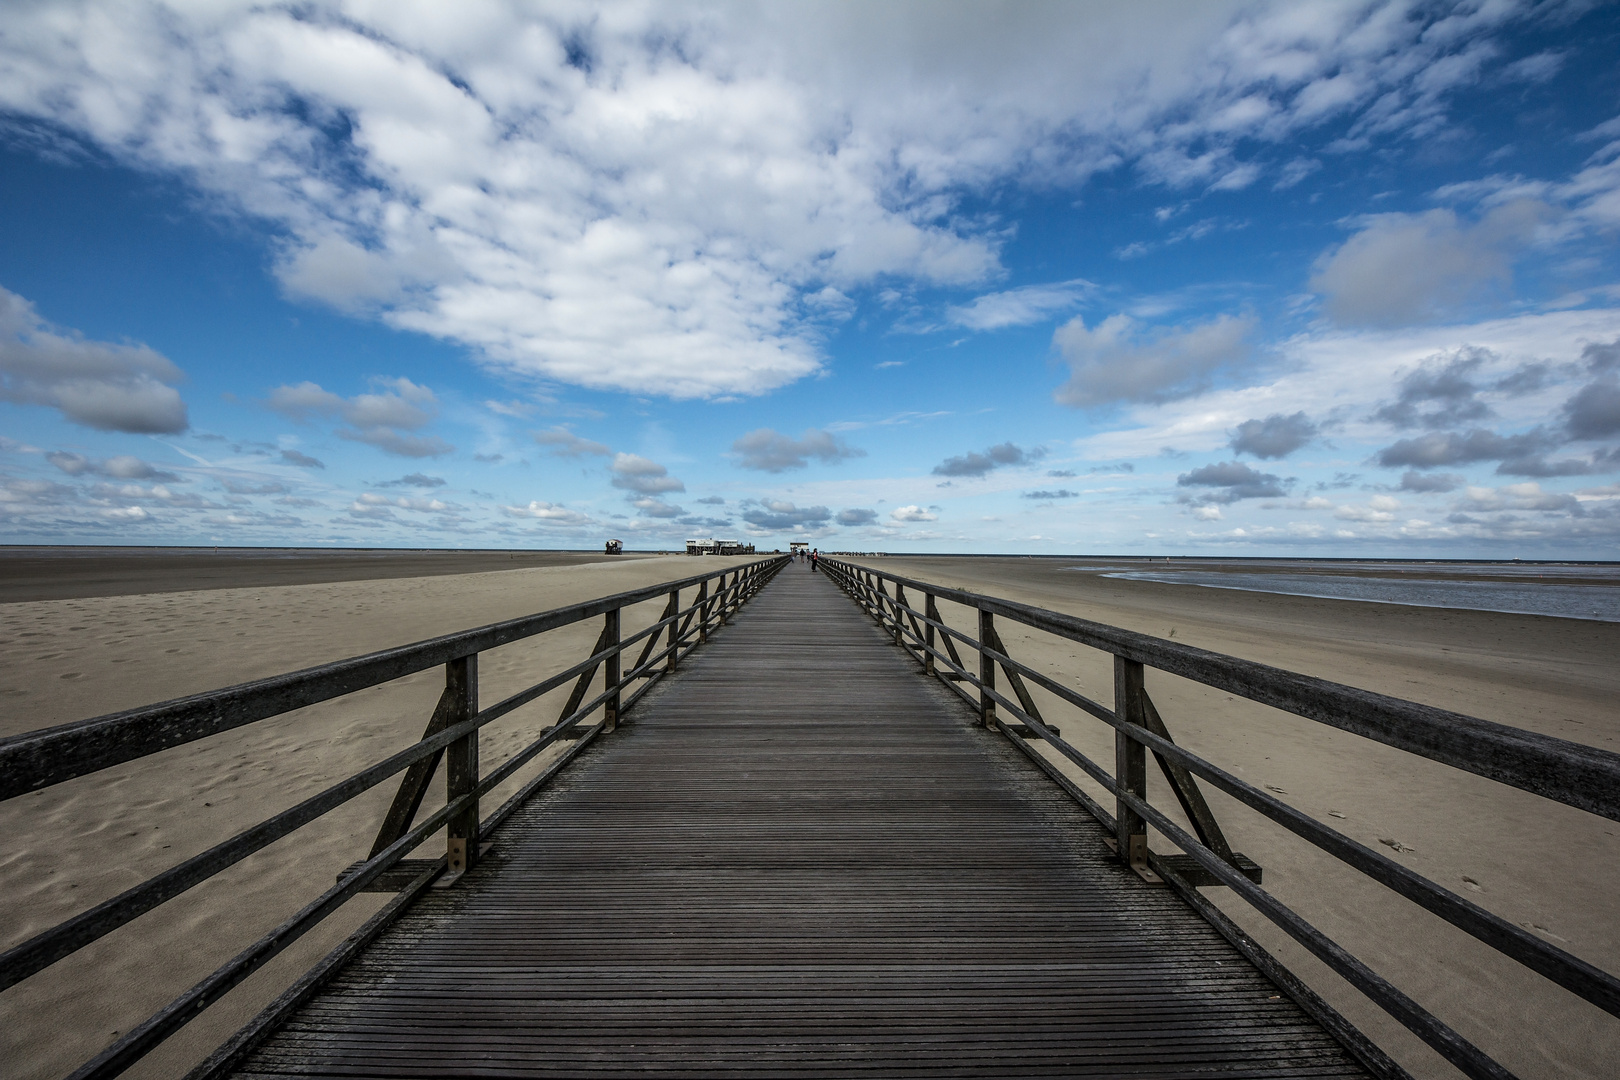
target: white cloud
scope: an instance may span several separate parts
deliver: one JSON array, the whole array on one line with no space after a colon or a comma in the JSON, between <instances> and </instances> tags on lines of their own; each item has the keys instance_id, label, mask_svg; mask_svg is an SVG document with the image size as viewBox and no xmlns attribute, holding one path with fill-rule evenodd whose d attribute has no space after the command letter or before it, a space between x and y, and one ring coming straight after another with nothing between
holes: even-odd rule
<instances>
[{"instance_id":1,"label":"white cloud","mask_svg":"<svg viewBox=\"0 0 1620 1080\"><path fill-rule=\"evenodd\" d=\"M503 512L512 517L537 519L543 523L569 526L590 524L593 520L587 515L558 504L540 501L532 501L526 506L502 506Z\"/></svg>"},{"instance_id":2,"label":"white cloud","mask_svg":"<svg viewBox=\"0 0 1620 1080\"><path fill-rule=\"evenodd\" d=\"M1314 329L1277 345L1278 367L1272 375L1251 385L1217 389L1192 398L1133 406L1120 427L1076 440L1074 450L1090 461L1155 456L1166 444L1188 451L1215 451L1228 444L1232 430L1250 417L1308 411L1320 418L1335 415L1334 440L1387 443L1388 426L1371 418L1410 374L1441 356L1472 348L1491 358L1475 375L1481 385L1494 383L1529 362L1576 360L1590 344L1612 342L1620 333L1620 309L1595 308L1524 315L1463 325L1376 329ZM1499 424L1508 431L1538 424L1553 416L1583 379L1577 375L1554 378L1543 388L1532 392L1498 392L1489 397Z\"/></svg>"},{"instance_id":3,"label":"white cloud","mask_svg":"<svg viewBox=\"0 0 1620 1080\"><path fill-rule=\"evenodd\" d=\"M669 475L666 467L641 456L625 453L618 453L610 466L613 486L642 495L655 495L676 491L685 491L685 485L681 480Z\"/></svg>"},{"instance_id":4,"label":"white cloud","mask_svg":"<svg viewBox=\"0 0 1620 1080\"><path fill-rule=\"evenodd\" d=\"M1528 482L1495 488L1472 486L1465 487L1463 496L1457 503L1457 510L1468 512L1489 512L1507 510L1534 511L1549 511L1568 510L1578 506L1578 500L1572 495L1544 491L1537 482Z\"/></svg>"},{"instance_id":5,"label":"white cloud","mask_svg":"<svg viewBox=\"0 0 1620 1080\"><path fill-rule=\"evenodd\" d=\"M763 428L750 432L733 442L732 451L738 455L738 463L745 468L775 473L807 466L812 457L829 464L850 458L866 456L864 450L848 446L842 439L824 430L808 429L796 440L769 428Z\"/></svg>"},{"instance_id":6,"label":"white cloud","mask_svg":"<svg viewBox=\"0 0 1620 1080\"><path fill-rule=\"evenodd\" d=\"M1360 232L1321 257L1310 287L1323 295L1325 312L1338 323L1349 325L1393 326L1440 319L1488 288L1507 286L1514 257L1530 243L1539 225L1549 217L1550 208L1534 199L1519 199L1492 209L1477 223L1462 222L1453 210L1438 209L1419 214L1382 214L1368 218Z\"/></svg>"},{"instance_id":7,"label":"white cloud","mask_svg":"<svg viewBox=\"0 0 1620 1080\"><path fill-rule=\"evenodd\" d=\"M90 475L129 480L150 480L162 482L177 482L181 478L173 473L158 468L138 458L128 455L115 456L102 461L97 461L75 453L57 451L45 454L46 461L69 475Z\"/></svg>"},{"instance_id":8,"label":"white cloud","mask_svg":"<svg viewBox=\"0 0 1620 1080\"><path fill-rule=\"evenodd\" d=\"M1364 505L1341 505L1335 509L1334 517L1344 520L1371 523L1387 523L1395 520L1395 512L1400 506L1398 500L1388 496L1374 496Z\"/></svg>"},{"instance_id":9,"label":"white cloud","mask_svg":"<svg viewBox=\"0 0 1620 1080\"><path fill-rule=\"evenodd\" d=\"M317 416L339 417L351 426L337 430L339 438L369 444L394 455L416 458L439 456L455 448L436 436L409 433L430 423L438 413L437 398L431 390L406 378L384 379L372 379L378 390L345 399L309 381L274 388L266 402L268 407L297 422L308 422Z\"/></svg>"},{"instance_id":10,"label":"white cloud","mask_svg":"<svg viewBox=\"0 0 1620 1080\"><path fill-rule=\"evenodd\" d=\"M966 305L949 307L946 313L949 323L975 330L992 330L1041 322L1062 311L1072 308L1097 289L1091 282L1077 279L1060 283L1026 286L1006 291L981 295Z\"/></svg>"},{"instance_id":11,"label":"white cloud","mask_svg":"<svg viewBox=\"0 0 1620 1080\"><path fill-rule=\"evenodd\" d=\"M0 400L56 408L70 421L100 430L147 434L173 434L189 427L186 407L173 385L183 380L184 374L172 362L147 346L90 341L76 332L52 325L38 315L29 301L0 287Z\"/></svg>"},{"instance_id":12,"label":"white cloud","mask_svg":"<svg viewBox=\"0 0 1620 1080\"><path fill-rule=\"evenodd\" d=\"M584 455L609 456L614 452L604 444L583 438L563 428L556 428L548 431L532 433L536 444L550 448L553 454L566 457L579 457Z\"/></svg>"},{"instance_id":13,"label":"white cloud","mask_svg":"<svg viewBox=\"0 0 1620 1080\"><path fill-rule=\"evenodd\" d=\"M930 522L938 520L938 515L916 505L908 505L895 508L890 515L892 520L899 523L924 522Z\"/></svg>"},{"instance_id":14,"label":"white cloud","mask_svg":"<svg viewBox=\"0 0 1620 1080\"><path fill-rule=\"evenodd\" d=\"M1354 140L1425 134L1442 122L1447 94L1483 77L1497 51L1490 38L1526 15L1525 5L1505 1L1437 11L1403 0L1353 6L1335 2L981 6L781 4L557 6L538 11L493 3L168 6L68 1L8 7L0 27L0 109L74 133L127 163L185 178L221 205L263 219L287 238L278 267L286 290L471 347L497 368L585 386L684 397L762 393L818 371L824 323L848 315L847 289L885 279L969 287L995 278L1003 236L992 223L957 215L960 194L1000 180L1072 185L1096 170L1133 162L1150 182L1235 189L1259 180L1264 167L1242 158L1243 140L1275 140L1331 119L1348 120ZM1028 298L964 309L967 319L1027 318ZM384 440L396 454L426 450L410 440ZM79 415L117 419L88 399ZM169 384L148 371L154 404Z\"/></svg>"},{"instance_id":15,"label":"white cloud","mask_svg":"<svg viewBox=\"0 0 1620 1080\"><path fill-rule=\"evenodd\" d=\"M1212 371L1246 358L1251 352L1246 341L1256 326L1252 317L1221 316L1204 324L1156 332L1144 332L1129 315L1116 313L1089 330L1079 316L1055 331L1054 344L1071 369L1070 379L1053 394L1058 403L1078 407L1094 407L1122 401L1133 402L1169 401L1202 391Z\"/></svg>"},{"instance_id":16,"label":"white cloud","mask_svg":"<svg viewBox=\"0 0 1620 1080\"><path fill-rule=\"evenodd\" d=\"M808 531L815 536L827 535L826 525L832 517L831 511L824 505L799 507L793 501L765 499L744 510L742 516L745 522L755 530L766 532L794 531L800 533Z\"/></svg>"}]
</instances>

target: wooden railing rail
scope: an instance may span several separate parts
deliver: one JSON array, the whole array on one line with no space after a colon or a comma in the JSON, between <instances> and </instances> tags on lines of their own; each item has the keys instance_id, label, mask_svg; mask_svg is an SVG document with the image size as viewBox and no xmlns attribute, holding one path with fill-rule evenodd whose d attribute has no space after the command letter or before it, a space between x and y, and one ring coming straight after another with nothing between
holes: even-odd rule
<instances>
[{"instance_id":1,"label":"wooden railing rail","mask_svg":"<svg viewBox=\"0 0 1620 1080\"><path fill-rule=\"evenodd\" d=\"M1620 755L1026 605L823 558L820 565L900 645L979 714L981 723L1013 737L1002 710L1071 761L1115 798L1112 814L1017 736L1011 740L1114 834L1113 847L1142 877L1168 883L1379 1076L1405 1076L1404 1070L1197 891L1201 885L1226 885L1470 1077L1508 1078L1509 1072L1262 888L1259 868L1231 849L1192 778L1202 779L1327 853L1612 1015L1620 1016L1620 978L1550 944L1175 744L1145 688L1144 669L1150 666L1612 819L1620 820ZM994 623L997 616L1113 655L1115 700L1111 709L1009 656ZM1066 741L1043 718L1024 680L1115 729L1115 769L1106 770ZM1178 826L1146 797L1146 753L1154 755L1197 836ZM944 623L937 600L956 602L978 614L977 638ZM1186 854L1168 857L1148 850L1146 826L1152 825ZM955 648L955 641L978 653L978 672L970 671ZM906 600L907 588L924 597L920 611ZM997 669L1007 678L1012 697L997 688Z\"/></svg>"},{"instance_id":2,"label":"wooden railing rail","mask_svg":"<svg viewBox=\"0 0 1620 1080\"><path fill-rule=\"evenodd\" d=\"M420 867L395 898L191 1075L218 1076L238 1062L276 1022L308 997L431 884L444 885L475 865L481 841L597 735L612 728L646 692L787 564L785 556L685 578L267 679L0 740L0 801L442 664L447 685L419 742L0 954L0 990L16 984L403 771L405 775L369 855L315 900L73 1073L72 1080L113 1077L121 1073L355 895L368 889L441 827L448 833L445 856ZM599 615L605 623L591 656L482 710L478 709L477 654ZM477 739L480 728L573 680L576 686L556 722L489 773L481 774ZM603 717L571 749L480 822L478 801L559 739L570 737L599 708ZM655 623L626 637L620 633L624 608L668 596ZM441 756L446 759L446 804L418 823L413 823ZM645 641L629 671L621 671L623 653ZM601 692L584 700L598 669L604 669ZM697 586L692 604L680 606L680 592Z\"/></svg>"}]
</instances>

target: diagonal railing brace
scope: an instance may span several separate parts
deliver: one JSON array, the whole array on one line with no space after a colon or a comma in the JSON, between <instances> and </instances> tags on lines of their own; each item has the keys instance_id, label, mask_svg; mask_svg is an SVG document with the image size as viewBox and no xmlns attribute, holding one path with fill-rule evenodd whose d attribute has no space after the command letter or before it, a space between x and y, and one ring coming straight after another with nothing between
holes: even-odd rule
<instances>
[{"instance_id":1,"label":"diagonal railing brace","mask_svg":"<svg viewBox=\"0 0 1620 1080\"><path fill-rule=\"evenodd\" d=\"M1182 765L1168 759L1155 749L1153 753L1177 799L1201 842L1223 860L1235 867L1239 865L1230 846L1191 773ZM1144 708L1144 727L1168 742L1174 742L1150 698L1144 690L1142 697Z\"/></svg>"},{"instance_id":2,"label":"diagonal railing brace","mask_svg":"<svg viewBox=\"0 0 1620 1080\"><path fill-rule=\"evenodd\" d=\"M407 770L379 830L368 858L373 858L394 843L408 831L417 814L444 752L442 748L429 756L412 764ZM422 735L422 741L432 737L443 730L457 714L459 698L454 687L447 684Z\"/></svg>"}]
</instances>

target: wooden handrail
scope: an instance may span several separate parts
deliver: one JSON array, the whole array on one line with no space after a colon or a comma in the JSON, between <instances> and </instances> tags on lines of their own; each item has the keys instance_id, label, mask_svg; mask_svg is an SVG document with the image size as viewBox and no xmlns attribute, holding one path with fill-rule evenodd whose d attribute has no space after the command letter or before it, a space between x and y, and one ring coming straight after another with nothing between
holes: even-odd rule
<instances>
[{"instance_id":1,"label":"wooden handrail","mask_svg":"<svg viewBox=\"0 0 1620 1080\"><path fill-rule=\"evenodd\" d=\"M689 577L247 683L0 739L0 801L292 710L334 698L612 611L676 590L708 582L733 571L729 569ZM775 560L766 559L741 569L769 567Z\"/></svg>"},{"instance_id":2,"label":"wooden handrail","mask_svg":"<svg viewBox=\"0 0 1620 1080\"><path fill-rule=\"evenodd\" d=\"M822 564L867 573L1103 651L1377 741L1620 822L1620 754L1430 706L1373 692L1016 602L932 584L823 557Z\"/></svg>"}]
</instances>

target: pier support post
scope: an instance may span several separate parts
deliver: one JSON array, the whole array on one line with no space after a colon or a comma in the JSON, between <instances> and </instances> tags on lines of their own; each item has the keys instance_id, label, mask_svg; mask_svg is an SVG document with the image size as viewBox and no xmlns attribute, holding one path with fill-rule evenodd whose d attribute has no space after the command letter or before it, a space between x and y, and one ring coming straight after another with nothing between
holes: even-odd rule
<instances>
[{"instance_id":1,"label":"pier support post","mask_svg":"<svg viewBox=\"0 0 1620 1080\"><path fill-rule=\"evenodd\" d=\"M980 712L982 724L988 728L994 728L996 717L996 705L989 692L995 689L995 664L985 651L995 636L993 616L990 612L980 609L978 622L980 697Z\"/></svg>"},{"instance_id":2,"label":"pier support post","mask_svg":"<svg viewBox=\"0 0 1620 1080\"><path fill-rule=\"evenodd\" d=\"M479 843L478 830L480 819L478 800L473 799L468 806L450 818L447 824L447 847L448 875L458 875L472 868L477 859ZM478 731L473 731L448 745L445 749L447 800L453 801L472 792L479 782ZM447 726L452 726L472 718L478 712L477 653L448 661L446 668L446 690L453 703Z\"/></svg>"},{"instance_id":3,"label":"pier support post","mask_svg":"<svg viewBox=\"0 0 1620 1080\"><path fill-rule=\"evenodd\" d=\"M669 610L673 619L668 629L668 637L670 648L665 665L665 669L668 674L675 672L678 660L680 643L678 634L679 626L678 614L679 610L679 590L672 590L669 596Z\"/></svg>"},{"instance_id":4,"label":"pier support post","mask_svg":"<svg viewBox=\"0 0 1620 1080\"><path fill-rule=\"evenodd\" d=\"M1142 663L1116 656L1114 666L1115 714L1120 720L1141 726L1146 724L1144 669ZM1116 840L1120 859L1140 872L1147 870L1148 849L1145 820L1121 799L1116 799ZM1120 788L1145 801L1147 777L1145 747L1122 731L1116 730L1116 746L1115 779Z\"/></svg>"},{"instance_id":5,"label":"pier support post","mask_svg":"<svg viewBox=\"0 0 1620 1080\"><path fill-rule=\"evenodd\" d=\"M615 731L622 701L617 685L621 678L621 653L617 650L621 640L620 623L620 608L605 612L603 636L606 648L614 650L604 660L605 681L604 688L609 695L604 704L604 733Z\"/></svg>"},{"instance_id":6,"label":"pier support post","mask_svg":"<svg viewBox=\"0 0 1620 1080\"><path fill-rule=\"evenodd\" d=\"M936 607L935 599L932 593L925 594L925 619L931 620L926 622L924 628L926 647L924 658L926 675L933 677L936 673L935 658L933 650L936 646L936 628L932 620Z\"/></svg>"}]
</instances>

